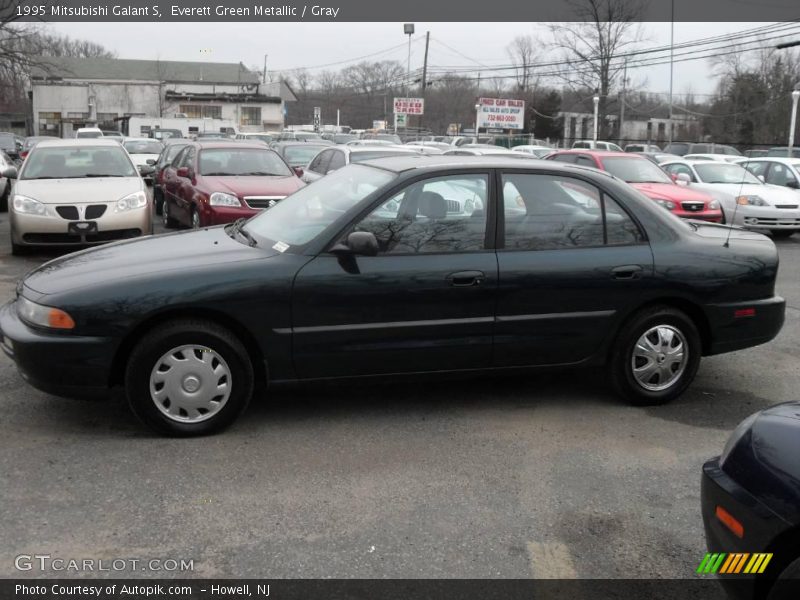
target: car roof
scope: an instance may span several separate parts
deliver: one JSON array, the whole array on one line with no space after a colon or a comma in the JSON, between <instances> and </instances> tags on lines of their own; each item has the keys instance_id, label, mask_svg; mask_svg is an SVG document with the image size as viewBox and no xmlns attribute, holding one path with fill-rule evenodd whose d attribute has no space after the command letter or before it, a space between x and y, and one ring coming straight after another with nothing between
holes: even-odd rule
<instances>
[{"instance_id":1,"label":"car roof","mask_svg":"<svg viewBox=\"0 0 800 600\"><path fill-rule=\"evenodd\" d=\"M369 152L371 153L389 150L394 151L411 154L419 154L419 152L413 149L398 145L361 145L359 146L340 146L341 149L345 149L351 153L356 153Z\"/></svg>"},{"instance_id":2,"label":"car roof","mask_svg":"<svg viewBox=\"0 0 800 600\"><path fill-rule=\"evenodd\" d=\"M533 159L522 160L499 154L478 156L450 155L425 155L413 153L409 156L396 156L372 159L357 164L374 166L392 172L401 173L413 170L437 170L457 167L470 168L504 168L517 170L536 166L549 170L572 172L576 170L615 179L611 174L594 168L539 159Z\"/></svg>"},{"instance_id":3,"label":"car roof","mask_svg":"<svg viewBox=\"0 0 800 600\"><path fill-rule=\"evenodd\" d=\"M161 143L161 141L153 138L143 137L124 137L124 141L126 142L130 141L137 142L150 142Z\"/></svg>"},{"instance_id":4,"label":"car roof","mask_svg":"<svg viewBox=\"0 0 800 600\"><path fill-rule=\"evenodd\" d=\"M239 149L243 148L264 150L265 149L270 149L261 142L248 142L239 140L221 139L209 139L205 140L197 140L190 143L202 149Z\"/></svg>"},{"instance_id":5,"label":"car roof","mask_svg":"<svg viewBox=\"0 0 800 600\"><path fill-rule=\"evenodd\" d=\"M787 157L761 156L763 157L741 157L745 159L745 160L741 162L764 162L764 161L781 163L794 165L800 163L800 157L789 158Z\"/></svg>"},{"instance_id":6,"label":"car roof","mask_svg":"<svg viewBox=\"0 0 800 600\"><path fill-rule=\"evenodd\" d=\"M73 138L67 139L63 139L43 140L37 144L36 148L57 147L88 147L105 146L117 148L121 148L121 145L116 141L112 139L107 140L102 138L91 138L77 139Z\"/></svg>"},{"instance_id":7,"label":"car roof","mask_svg":"<svg viewBox=\"0 0 800 600\"><path fill-rule=\"evenodd\" d=\"M631 153L616 151L590 149L577 149L560 150L555 152L561 154L587 154L591 156L604 157L620 157L637 158L636 153ZM637 157L645 160L644 157Z\"/></svg>"}]
</instances>

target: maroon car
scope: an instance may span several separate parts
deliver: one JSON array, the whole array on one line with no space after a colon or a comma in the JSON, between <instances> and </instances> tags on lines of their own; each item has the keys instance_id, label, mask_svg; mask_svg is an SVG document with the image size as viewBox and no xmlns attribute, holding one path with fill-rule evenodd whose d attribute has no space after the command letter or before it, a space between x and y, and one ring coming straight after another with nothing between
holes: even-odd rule
<instances>
[{"instance_id":1,"label":"maroon car","mask_svg":"<svg viewBox=\"0 0 800 600\"><path fill-rule=\"evenodd\" d=\"M261 144L232 141L216 140L188 143L164 170L162 182L164 198L162 216L165 227L174 227L181 224L195 228L232 222L242 217L250 217L267 208L305 185L277 153Z\"/></svg>"}]
</instances>

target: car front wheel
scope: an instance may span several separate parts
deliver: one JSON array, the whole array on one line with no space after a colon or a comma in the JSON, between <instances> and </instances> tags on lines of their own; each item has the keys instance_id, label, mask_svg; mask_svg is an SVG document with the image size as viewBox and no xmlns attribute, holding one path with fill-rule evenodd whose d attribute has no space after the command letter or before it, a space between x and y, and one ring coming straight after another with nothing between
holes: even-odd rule
<instances>
[{"instance_id":1,"label":"car front wheel","mask_svg":"<svg viewBox=\"0 0 800 600\"><path fill-rule=\"evenodd\" d=\"M654 405L666 403L677 397L690 385L698 369L702 350L700 337L694 322L682 311L666 306L655 306L641 311L633 316L623 327L612 350L610 376L612 385L617 393L633 405Z\"/></svg>"},{"instance_id":2,"label":"car front wheel","mask_svg":"<svg viewBox=\"0 0 800 600\"><path fill-rule=\"evenodd\" d=\"M780 239L788 238L794 234L796 230L788 230L782 229L780 230L771 230L770 232L773 238Z\"/></svg>"},{"instance_id":3,"label":"car front wheel","mask_svg":"<svg viewBox=\"0 0 800 600\"><path fill-rule=\"evenodd\" d=\"M165 228L175 228L178 223L171 215L170 203L165 198L162 205L162 222Z\"/></svg>"},{"instance_id":4,"label":"car front wheel","mask_svg":"<svg viewBox=\"0 0 800 600\"><path fill-rule=\"evenodd\" d=\"M202 320L186 319L173 322L149 332L139 342L130 355L125 378L126 395L133 411L144 424L162 434L184 437L209 434L222 430L233 422L247 406L253 393L253 370L248 354L239 340L228 330L212 322Z\"/></svg>"}]
</instances>

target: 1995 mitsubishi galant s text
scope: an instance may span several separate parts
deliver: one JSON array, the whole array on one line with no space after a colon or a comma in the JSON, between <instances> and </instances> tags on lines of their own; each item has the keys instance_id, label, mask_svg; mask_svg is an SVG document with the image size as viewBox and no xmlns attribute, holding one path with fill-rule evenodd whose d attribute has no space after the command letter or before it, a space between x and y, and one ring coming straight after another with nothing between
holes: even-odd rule
<instances>
[{"instance_id":1,"label":"1995 mitsubishi galant s text","mask_svg":"<svg viewBox=\"0 0 800 600\"><path fill-rule=\"evenodd\" d=\"M258 384L280 381L549 367L606 365L614 390L635 405L664 403L680 395L695 377L701 357L765 343L775 337L783 324L785 303L774 291L779 259L773 242L761 234L720 225L680 220L620 180L598 170L548 161L522 161L500 157L393 157L347 166L308 186L250 220L195 231L115 243L55 259L30 272L18 285L16 298L0 310L2 345L29 384L59 395L84 395L122 384L134 413L153 429L171 435L202 435L228 426L245 408Z\"/></svg>"}]
</instances>

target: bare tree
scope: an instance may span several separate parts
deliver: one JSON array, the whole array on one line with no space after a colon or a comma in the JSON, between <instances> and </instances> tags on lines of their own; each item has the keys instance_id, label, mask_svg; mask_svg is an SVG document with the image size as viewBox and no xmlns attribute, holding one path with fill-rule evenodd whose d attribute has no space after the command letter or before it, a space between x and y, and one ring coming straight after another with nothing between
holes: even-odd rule
<instances>
[{"instance_id":1,"label":"bare tree","mask_svg":"<svg viewBox=\"0 0 800 600\"><path fill-rule=\"evenodd\" d=\"M639 0L568 0L582 22L572 23L556 23L549 25L553 40L551 46L561 51L566 67L561 70L559 75L572 89L594 90L600 97L598 109L601 137L607 137L606 119L609 99L617 84L625 63L618 57L641 40L641 30L637 22L641 17L642 5Z\"/></svg>"},{"instance_id":2,"label":"bare tree","mask_svg":"<svg viewBox=\"0 0 800 600\"><path fill-rule=\"evenodd\" d=\"M532 36L528 35L517 36L506 46L506 51L514 67L514 73L517 90L524 92L529 91L533 78L533 64L538 57Z\"/></svg>"}]
</instances>

